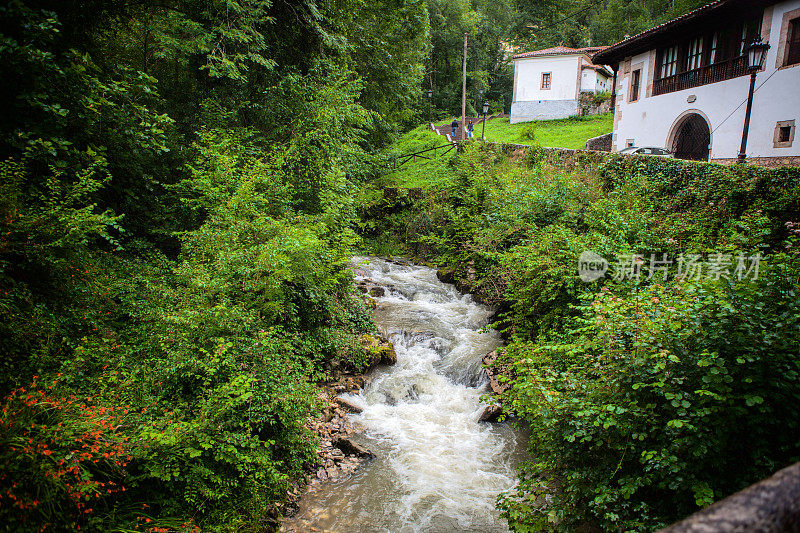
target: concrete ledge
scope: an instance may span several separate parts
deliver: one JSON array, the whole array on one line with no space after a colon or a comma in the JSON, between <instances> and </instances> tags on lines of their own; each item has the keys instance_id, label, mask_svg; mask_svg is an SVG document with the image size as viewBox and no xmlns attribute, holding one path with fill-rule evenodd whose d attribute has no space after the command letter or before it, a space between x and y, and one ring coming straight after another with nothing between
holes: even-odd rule
<instances>
[{"instance_id":1,"label":"concrete ledge","mask_svg":"<svg viewBox=\"0 0 800 533\"><path fill-rule=\"evenodd\" d=\"M663 530L659 533L793 533L800 532L800 462L780 471L772 476L716 503L680 522Z\"/></svg>"}]
</instances>

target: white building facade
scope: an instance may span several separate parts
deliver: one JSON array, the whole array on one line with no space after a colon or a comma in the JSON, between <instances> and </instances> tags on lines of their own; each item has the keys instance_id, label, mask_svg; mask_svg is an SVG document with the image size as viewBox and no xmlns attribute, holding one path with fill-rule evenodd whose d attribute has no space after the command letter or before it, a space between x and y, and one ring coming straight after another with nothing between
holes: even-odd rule
<instances>
[{"instance_id":1,"label":"white building facade","mask_svg":"<svg viewBox=\"0 0 800 533\"><path fill-rule=\"evenodd\" d=\"M735 161L740 150L750 83L745 49L758 37L770 44L764 69L758 73L746 153L750 161L769 166L800 165L800 139L795 140L795 126L800 123L800 0L718 0L702 8L603 50L594 56L594 61L611 66L615 73L615 112L612 149L616 151L632 146L655 146L670 149L680 158L728 163Z\"/></svg>"},{"instance_id":2,"label":"white building facade","mask_svg":"<svg viewBox=\"0 0 800 533\"><path fill-rule=\"evenodd\" d=\"M611 88L610 80L611 74L605 67L599 67L592 64L589 54L603 49L599 47L580 49L558 47L515 55L513 58L514 66L514 83L510 122L514 123L537 120L565 118L579 113L579 96L581 92L602 92Z\"/></svg>"},{"instance_id":3,"label":"white building facade","mask_svg":"<svg viewBox=\"0 0 800 533\"><path fill-rule=\"evenodd\" d=\"M601 93L606 92L610 92L612 87L611 73L606 68L593 65L583 65L581 79L580 92Z\"/></svg>"}]
</instances>

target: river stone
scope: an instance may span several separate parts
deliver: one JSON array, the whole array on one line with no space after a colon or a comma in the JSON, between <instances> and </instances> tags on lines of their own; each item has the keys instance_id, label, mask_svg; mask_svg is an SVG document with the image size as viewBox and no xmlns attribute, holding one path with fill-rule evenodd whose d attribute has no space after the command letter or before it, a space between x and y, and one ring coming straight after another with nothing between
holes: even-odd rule
<instances>
[{"instance_id":1,"label":"river stone","mask_svg":"<svg viewBox=\"0 0 800 533\"><path fill-rule=\"evenodd\" d=\"M376 457L371 451L367 450L349 439L345 438L338 438L333 443L336 448L338 448L347 455L355 455L361 457Z\"/></svg>"},{"instance_id":2,"label":"river stone","mask_svg":"<svg viewBox=\"0 0 800 533\"><path fill-rule=\"evenodd\" d=\"M507 365L497 364L498 354L496 350L484 356L482 361L486 366L486 370L490 383L490 387L493 392L500 394L510 389L511 385L506 381L500 381L499 376L503 375L507 376L510 374L510 370Z\"/></svg>"},{"instance_id":3,"label":"river stone","mask_svg":"<svg viewBox=\"0 0 800 533\"><path fill-rule=\"evenodd\" d=\"M455 282L455 273L453 269L445 268L437 270L436 274L438 279L443 283L454 284Z\"/></svg>"},{"instance_id":4,"label":"river stone","mask_svg":"<svg viewBox=\"0 0 800 533\"><path fill-rule=\"evenodd\" d=\"M383 338L378 338L372 335L364 334L357 339L360 345L370 356L369 367L363 371L365 372L378 364L383 364L392 365L396 363L397 359L396 353L393 345L387 340Z\"/></svg>"},{"instance_id":5,"label":"river stone","mask_svg":"<svg viewBox=\"0 0 800 533\"><path fill-rule=\"evenodd\" d=\"M385 288L378 286L374 287L372 287L369 291L369 295L375 297L383 297L385 294Z\"/></svg>"},{"instance_id":6,"label":"river stone","mask_svg":"<svg viewBox=\"0 0 800 533\"><path fill-rule=\"evenodd\" d=\"M357 414L362 412L363 410L362 408L356 405L350 401L346 399L337 397L334 400L341 408L348 412Z\"/></svg>"},{"instance_id":7,"label":"river stone","mask_svg":"<svg viewBox=\"0 0 800 533\"><path fill-rule=\"evenodd\" d=\"M381 363L388 365L393 365L397 363L397 356L394 347L391 343L387 342L382 346L380 347Z\"/></svg>"},{"instance_id":8,"label":"river stone","mask_svg":"<svg viewBox=\"0 0 800 533\"><path fill-rule=\"evenodd\" d=\"M479 422L495 422L499 417L502 413L502 409L497 405L488 405L484 410L479 419Z\"/></svg>"}]
</instances>

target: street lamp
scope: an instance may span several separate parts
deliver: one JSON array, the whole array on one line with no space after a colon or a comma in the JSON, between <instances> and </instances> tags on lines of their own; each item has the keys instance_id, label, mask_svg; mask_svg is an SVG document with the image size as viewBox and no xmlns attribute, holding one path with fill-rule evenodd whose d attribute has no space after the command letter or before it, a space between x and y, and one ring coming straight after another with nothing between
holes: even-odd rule
<instances>
[{"instance_id":1,"label":"street lamp","mask_svg":"<svg viewBox=\"0 0 800 533\"><path fill-rule=\"evenodd\" d=\"M489 110L490 105L489 102L485 102L484 101L482 110L483 112L482 134L482 140L485 140L485 130L486 116Z\"/></svg>"},{"instance_id":2,"label":"street lamp","mask_svg":"<svg viewBox=\"0 0 800 533\"><path fill-rule=\"evenodd\" d=\"M433 90L429 89L427 92L428 104L428 112L429 124L433 123L432 122L431 115L431 103L433 94Z\"/></svg>"},{"instance_id":3,"label":"street lamp","mask_svg":"<svg viewBox=\"0 0 800 533\"><path fill-rule=\"evenodd\" d=\"M766 57L766 54L771 45L762 42L761 38L757 37L753 43L746 48L748 64L748 70L751 74L751 78L744 125L741 147L738 156L738 163L744 163L746 159L746 151L753 100L757 73L763 68Z\"/></svg>"}]
</instances>

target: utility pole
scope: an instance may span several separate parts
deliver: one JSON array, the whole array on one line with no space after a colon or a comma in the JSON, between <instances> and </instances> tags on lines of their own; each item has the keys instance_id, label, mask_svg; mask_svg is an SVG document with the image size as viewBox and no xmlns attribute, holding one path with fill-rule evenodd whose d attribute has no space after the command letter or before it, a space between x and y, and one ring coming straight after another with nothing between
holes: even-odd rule
<instances>
[{"instance_id":1,"label":"utility pole","mask_svg":"<svg viewBox=\"0 0 800 533\"><path fill-rule=\"evenodd\" d=\"M463 62L462 91L462 104L461 127L461 140L465 140L466 130L465 124L466 102L466 89L467 85L466 81L467 65L467 42L468 34L465 32L464 39Z\"/></svg>"}]
</instances>

